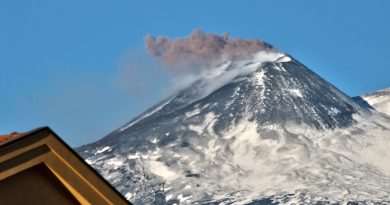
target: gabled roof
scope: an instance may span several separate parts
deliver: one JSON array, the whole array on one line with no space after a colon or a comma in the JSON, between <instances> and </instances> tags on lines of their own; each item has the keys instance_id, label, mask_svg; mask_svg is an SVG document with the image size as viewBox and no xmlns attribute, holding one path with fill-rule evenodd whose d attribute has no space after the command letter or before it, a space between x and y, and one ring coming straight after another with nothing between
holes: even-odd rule
<instances>
[{"instance_id":1,"label":"gabled roof","mask_svg":"<svg viewBox=\"0 0 390 205\"><path fill-rule=\"evenodd\" d=\"M1 136L0 145L0 190L1 202L6 202L5 199L11 202L5 204L12 204L13 199L15 204L17 204L13 198L9 196L12 192L7 194L7 190L12 190L2 186L8 186L6 182L11 181L18 182L13 179L21 175L21 173L28 173L29 170L45 170L45 176L52 175L51 180L57 180L63 189L73 197L81 204L130 204L126 199L88 164L70 147L63 141L49 127L42 127L26 133ZM21 194L15 192L15 196ZM35 187L39 191L39 187Z\"/></svg>"}]
</instances>

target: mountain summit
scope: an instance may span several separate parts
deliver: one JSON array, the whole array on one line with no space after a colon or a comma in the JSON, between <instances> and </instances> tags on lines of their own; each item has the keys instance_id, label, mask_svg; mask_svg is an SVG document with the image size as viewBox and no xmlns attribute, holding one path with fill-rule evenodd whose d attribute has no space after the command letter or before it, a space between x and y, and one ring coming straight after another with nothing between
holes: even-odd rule
<instances>
[{"instance_id":1,"label":"mountain summit","mask_svg":"<svg viewBox=\"0 0 390 205\"><path fill-rule=\"evenodd\" d=\"M349 97L289 55L275 50L260 51L246 59L223 60L211 69L204 70L191 85L158 104L100 140L77 149L80 154L134 204L260 204L313 203L378 203L390 201L390 167L387 162L390 156L389 148L385 146L390 145L390 119L356 103Z\"/></svg>"}]
</instances>

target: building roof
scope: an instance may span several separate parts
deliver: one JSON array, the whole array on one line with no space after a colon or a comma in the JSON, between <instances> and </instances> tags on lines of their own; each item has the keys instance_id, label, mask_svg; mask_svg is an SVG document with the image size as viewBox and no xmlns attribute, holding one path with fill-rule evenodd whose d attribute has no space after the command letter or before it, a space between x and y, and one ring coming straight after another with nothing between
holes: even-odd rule
<instances>
[{"instance_id":1,"label":"building roof","mask_svg":"<svg viewBox=\"0 0 390 205\"><path fill-rule=\"evenodd\" d=\"M43 127L24 133L12 133L8 135L0 136L0 188L2 190L7 190L7 187L1 187L6 186L4 182L12 181L17 182L13 179L23 175L20 173L27 173L38 170L44 170L51 173L43 175L52 175L61 185L68 192L74 197L79 204L130 204L122 195L89 165L70 147L55 133L48 127ZM7 202L7 200L23 200L19 197L10 197L13 193L8 193L1 191L0 196L3 202Z\"/></svg>"},{"instance_id":2,"label":"building roof","mask_svg":"<svg viewBox=\"0 0 390 205\"><path fill-rule=\"evenodd\" d=\"M0 135L0 144L5 143L5 142L14 138L16 138L24 135L24 133L22 133L12 132L12 133L5 135Z\"/></svg>"}]
</instances>

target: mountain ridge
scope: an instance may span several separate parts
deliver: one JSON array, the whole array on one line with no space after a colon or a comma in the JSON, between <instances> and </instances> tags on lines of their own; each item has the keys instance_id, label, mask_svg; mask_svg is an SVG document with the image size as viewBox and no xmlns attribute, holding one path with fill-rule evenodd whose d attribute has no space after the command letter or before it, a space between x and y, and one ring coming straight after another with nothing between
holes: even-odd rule
<instances>
[{"instance_id":1,"label":"mountain ridge","mask_svg":"<svg viewBox=\"0 0 390 205\"><path fill-rule=\"evenodd\" d=\"M359 97L367 103L372 107L378 111L390 116L390 88L384 88L386 89L381 89L376 91L365 94Z\"/></svg>"}]
</instances>

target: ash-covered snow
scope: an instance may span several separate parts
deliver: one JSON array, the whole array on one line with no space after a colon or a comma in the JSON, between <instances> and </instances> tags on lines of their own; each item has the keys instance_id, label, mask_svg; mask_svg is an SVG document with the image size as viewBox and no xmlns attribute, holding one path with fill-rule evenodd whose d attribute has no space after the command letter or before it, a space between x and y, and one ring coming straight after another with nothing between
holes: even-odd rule
<instances>
[{"instance_id":1,"label":"ash-covered snow","mask_svg":"<svg viewBox=\"0 0 390 205\"><path fill-rule=\"evenodd\" d=\"M134 204L346 204L350 203L373 204L390 204L390 119L356 103L349 97L291 57L280 53L258 53L253 59L223 63L214 71L195 80L193 84L174 95L97 142L78 148L80 154Z\"/></svg>"}]
</instances>

